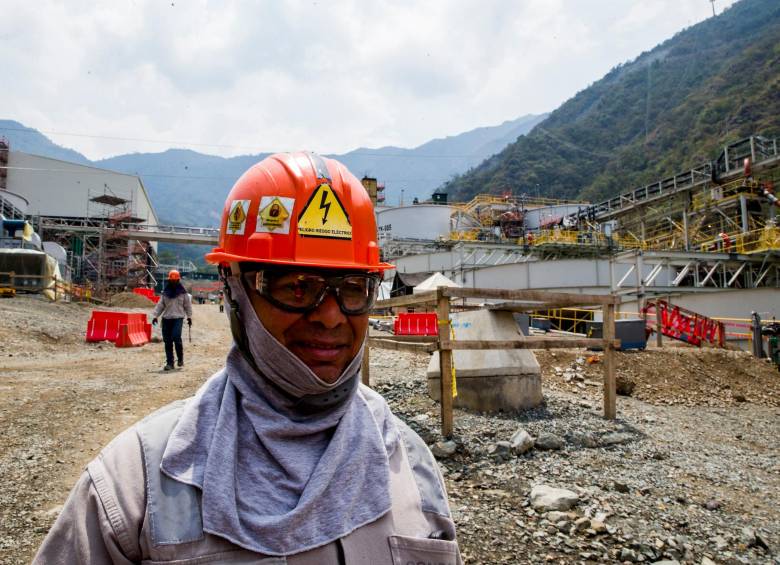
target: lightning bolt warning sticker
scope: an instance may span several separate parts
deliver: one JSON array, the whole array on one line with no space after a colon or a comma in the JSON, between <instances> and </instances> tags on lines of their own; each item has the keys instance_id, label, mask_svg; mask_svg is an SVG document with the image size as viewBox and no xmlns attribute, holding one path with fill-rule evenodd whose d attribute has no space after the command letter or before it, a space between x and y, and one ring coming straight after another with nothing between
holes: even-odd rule
<instances>
[{"instance_id":1,"label":"lightning bolt warning sticker","mask_svg":"<svg viewBox=\"0 0 780 565\"><path fill-rule=\"evenodd\" d=\"M352 229L348 215L337 195L329 184L323 183L316 188L301 212L298 219L298 232L300 236L352 240Z\"/></svg>"}]
</instances>

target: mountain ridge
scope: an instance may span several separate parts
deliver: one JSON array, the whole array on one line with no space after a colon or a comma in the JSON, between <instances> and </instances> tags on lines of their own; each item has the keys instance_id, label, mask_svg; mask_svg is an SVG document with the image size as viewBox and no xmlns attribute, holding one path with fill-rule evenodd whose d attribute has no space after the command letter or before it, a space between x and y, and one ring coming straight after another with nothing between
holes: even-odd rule
<instances>
[{"instance_id":1,"label":"mountain ridge","mask_svg":"<svg viewBox=\"0 0 780 565\"><path fill-rule=\"evenodd\" d=\"M189 225L218 225L224 200L231 186L245 170L268 155L267 153L226 157L206 154L186 148L170 148L157 153L133 152L92 161L76 151L57 145L43 134L16 121L0 119L0 132L11 140L11 149L141 176L161 221ZM518 137L525 134L547 115L528 115L493 126L483 126L460 134L434 139L413 148L389 146L376 149L362 147L343 154L327 154L341 161L357 176L370 175L385 183L387 202L395 202L402 197L409 201L416 197L425 199L443 182L458 172L467 170Z\"/></svg>"}]
</instances>

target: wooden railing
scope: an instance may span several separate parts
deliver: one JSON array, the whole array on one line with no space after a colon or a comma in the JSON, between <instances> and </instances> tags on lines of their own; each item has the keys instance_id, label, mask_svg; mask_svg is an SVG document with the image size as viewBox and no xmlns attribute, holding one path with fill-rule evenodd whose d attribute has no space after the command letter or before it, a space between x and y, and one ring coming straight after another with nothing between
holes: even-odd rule
<instances>
[{"instance_id":1,"label":"wooden railing","mask_svg":"<svg viewBox=\"0 0 780 565\"><path fill-rule=\"evenodd\" d=\"M524 290L512 290L477 288L439 287L435 290L413 295L397 297L377 302L373 310L391 310L402 306L435 307L438 321L438 336L405 336L369 337L363 360L362 376L364 384L370 385L369 360L371 347L403 351L430 352L439 351L441 399L441 432L444 437L451 437L453 430L453 415L452 374L453 350L586 348L591 347L604 348L604 371L603 402L605 419L616 418L615 365L614 350L620 347L620 341L615 339L615 307L619 298L609 295L595 295ZM559 337L521 337L516 340L451 340L450 322L451 302L453 298L480 300L484 309L520 312L578 306L601 306L603 313L603 338Z\"/></svg>"}]
</instances>

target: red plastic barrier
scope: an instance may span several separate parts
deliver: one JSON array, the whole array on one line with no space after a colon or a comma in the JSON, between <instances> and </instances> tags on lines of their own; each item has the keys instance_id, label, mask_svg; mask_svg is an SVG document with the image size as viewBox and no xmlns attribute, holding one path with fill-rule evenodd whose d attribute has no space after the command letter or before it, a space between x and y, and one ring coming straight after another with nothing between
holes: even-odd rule
<instances>
[{"instance_id":1,"label":"red plastic barrier","mask_svg":"<svg viewBox=\"0 0 780 565\"><path fill-rule=\"evenodd\" d=\"M143 296L151 300L156 304L160 299L160 297L154 293L154 289L142 287L138 287L133 289L133 293Z\"/></svg>"},{"instance_id":2,"label":"red plastic barrier","mask_svg":"<svg viewBox=\"0 0 780 565\"><path fill-rule=\"evenodd\" d=\"M703 341L719 347L724 347L725 337L725 327L723 323L677 306L673 306L662 300L648 301L642 312L648 315L648 329L654 330L655 328L652 320L655 316L656 308L661 313L661 331L663 335L700 347Z\"/></svg>"},{"instance_id":3,"label":"red plastic barrier","mask_svg":"<svg viewBox=\"0 0 780 565\"><path fill-rule=\"evenodd\" d=\"M438 335L437 317L436 313L399 313L394 322L394 333L397 335Z\"/></svg>"},{"instance_id":4,"label":"red plastic barrier","mask_svg":"<svg viewBox=\"0 0 780 565\"><path fill-rule=\"evenodd\" d=\"M91 318L88 322L85 338L87 342L112 341L119 347L142 345L150 341L151 337L151 325L147 323L147 314L93 310Z\"/></svg>"},{"instance_id":5,"label":"red plastic barrier","mask_svg":"<svg viewBox=\"0 0 780 565\"><path fill-rule=\"evenodd\" d=\"M130 319L127 324L121 324L118 337L115 343L116 347L130 347L143 345L151 340L151 324L146 324L146 315L142 315L143 319Z\"/></svg>"}]
</instances>

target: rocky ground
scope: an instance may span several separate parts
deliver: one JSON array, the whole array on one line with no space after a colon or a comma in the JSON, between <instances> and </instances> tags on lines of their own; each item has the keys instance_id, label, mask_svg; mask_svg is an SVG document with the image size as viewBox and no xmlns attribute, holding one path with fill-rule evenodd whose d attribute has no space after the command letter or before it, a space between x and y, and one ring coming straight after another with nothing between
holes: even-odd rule
<instances>
[{"instance_id":1,"label":"rocky ground","mask_svg":"<svg viewBox=\"0 0 780 565\"><path fill-rule=\"evenodd\" d=\"M396 410L431 445L444 473L464 555L468 563L656 563L780 563L780 443L777 439L780 428L780 375L770 366L741 353L674 348L618 355L618 373L625 393L633 387L635 397L618 397L618 420L611 422L602 419L599 355L590 361L584 351L535 352L543 368L545 405L518 415L492 416L456 410L454 442L440 441L438 405L427 398L423 375L428 361L426 357L394 353L380 359L372 350L374 375L390 374L374 384Z\"/></svg>"},{"instance_id":2,"label":"rocky ground","mask_svg":"<svg viewBox=\"0 0 780 565\"><path fill-rule=\"evenodd\" d=\"M438 406L427 397L424 377L428 355L372 350L371 364L373 383L397 412L433 447L445 476L462 550L467 563L618 563L622 562L735 563L780 563L780 372L742 353L670 347L659 350L618 354L618 375L623 396L618 397L618 420L609 423L601 417L600 356L581 351L536 352L543 369L544 406L520 414L489 416L456 409L454 442L443 441L438 432ZM221 363L229 338L225 320L214 305L195 306L192 343L186 343L186 370L163 374L161 343L128 350L82 342L90 308L75 304L52 304L25 296L0 301L0 481L0 563L28 563L85 464L111 437L160 405L191 394Z\"/></svg>"}]
</instances>

